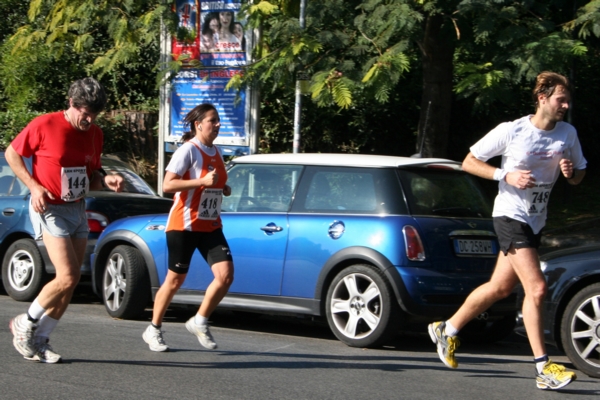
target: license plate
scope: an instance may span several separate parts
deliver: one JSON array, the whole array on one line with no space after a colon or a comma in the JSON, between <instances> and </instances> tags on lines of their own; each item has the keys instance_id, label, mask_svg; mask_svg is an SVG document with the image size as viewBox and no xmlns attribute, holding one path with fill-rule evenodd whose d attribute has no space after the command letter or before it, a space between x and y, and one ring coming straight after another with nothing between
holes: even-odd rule
<instances>
[{"instance_id":1,"label":"license plate","mask_svg":"<svg viewBox=\"0 0 600 400\"><path fill-rule=\"evenodd\" d=\"M496 249L492 240L463 239L455 239L454 242L455 253L465 255L493 255L497 254L497 249Z\"/></svg>"}]
</instances>

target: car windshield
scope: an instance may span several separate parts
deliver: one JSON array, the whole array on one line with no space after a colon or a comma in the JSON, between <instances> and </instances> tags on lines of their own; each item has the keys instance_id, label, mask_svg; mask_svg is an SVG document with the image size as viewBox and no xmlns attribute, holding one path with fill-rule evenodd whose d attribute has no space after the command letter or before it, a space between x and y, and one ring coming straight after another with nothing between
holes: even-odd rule
<instances>
[{"instance_id":1,"label":"car windshield","mask_svg":"<svg viewBox=\"0 0 600 400\"><path fill-rule=\"evenodd\" d=\"M111 158L103 157L102 160L102 168L109 174L117 173L123 176L125 185L123 192L142 194L153 195L157 193L140 177L131 170L128 165L120 161ZM107 191L111 189L103 189Z\"/></svg>"},{"instance_id":2,"label":"car windshield","mask_svg":"<svg viewBox=\"0 0 600 400\"><path fill-rule=\"evenodd\" d=\"M490 218L492 207L483 190L474 177L462 171L449 170L436 168L416 168L400 170L400 177L412 215L418 215L448 217L465 217Z\"/></svg>"}]
</instances>

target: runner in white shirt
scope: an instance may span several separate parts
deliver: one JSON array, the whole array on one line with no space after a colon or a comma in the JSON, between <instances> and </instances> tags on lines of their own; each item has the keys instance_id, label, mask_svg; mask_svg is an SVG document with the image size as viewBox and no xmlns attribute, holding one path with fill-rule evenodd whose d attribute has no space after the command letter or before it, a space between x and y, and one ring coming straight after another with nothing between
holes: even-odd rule
<instances>
[{"instance_id":1,"label":"runner in white shirt","mask_svg":"<svg viewBox=\"0 0 600 400\"><path fill-rule=\"evenodd\" d=\"M448 321L429 324L429 333L438 350L439 357L448 367L458 368L454 353L459 344L457 333L470 321L485 311L496 302L510 295L519 280L524 288L523 319L533 353L536 370L536 386L541 389L560 389L576 379L576 375L548 359L544 341L542 315L542 306L546 291L546 282L540 268L537 249L540 243L542 229L545 224L548 200L553 186L561 173L571 185L579 184L585 175L586 162L574 127L562 121L569 107L570 96L569 83L566 77L552 72L542 72L537 78L533 93L537 112L514 121L500 124L472 147L463 164L463 170L478 176L499 181L499 190L493 209L494 225L501 249L495 270L490 280L473 291L458 311ZM494 156L502 156L501 168L496 168L486 162Z\"/></svg>"}]
</instances>

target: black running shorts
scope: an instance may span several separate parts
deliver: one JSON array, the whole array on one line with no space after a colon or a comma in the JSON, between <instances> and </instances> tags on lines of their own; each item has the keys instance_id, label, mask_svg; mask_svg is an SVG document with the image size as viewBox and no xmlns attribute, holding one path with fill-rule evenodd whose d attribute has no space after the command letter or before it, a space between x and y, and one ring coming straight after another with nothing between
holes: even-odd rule
<instances>
[{"instance_id":1,"label":"black running shorts","mask_svg":"<svg viewBox=\"0 0 600 400\"><path fill-rule=\"evenodd\" d=\"M210 266L223 261L233 261L229 247L221 229L210 232L176 231L167 231L166 235L168 251L168 269L176 273L183 274L187 274L194 251L198 249L200 253Z\"/></svg>"},{"instance_id":2,"label":"black running shorts","mask_svg":"<svg viewBox=\"0 0 600 400\"><path fill-rule=\"evenodd\" d=\"M500 217L494 217L493 222L496 234L497 235L501 251L506 255L509 249L513 246L515 249L522 248L531 248L538 249L541 242L541 230L538 234L534 234L532 228L526 223L504 216Z\"/></svg>"}]
</instances>

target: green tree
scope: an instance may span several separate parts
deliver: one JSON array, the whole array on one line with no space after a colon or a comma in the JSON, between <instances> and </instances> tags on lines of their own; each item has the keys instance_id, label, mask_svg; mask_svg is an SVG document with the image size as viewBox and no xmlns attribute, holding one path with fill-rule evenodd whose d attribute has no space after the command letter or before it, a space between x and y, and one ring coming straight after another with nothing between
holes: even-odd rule
<instances>
[{"instance_id":1,"label":"green tree","mask_svg":"<svg viewBox=\"0 0 600 400\"><path fill-rule=\"evenodd\" d=\"M229 86L240 89L249 83L261 88L263 98L264 146L272 151L285 150L291 139L293 89L298 71L310 75L310 102L305 102L303 133L303 150L374 152L410 155L423 144L423 156L447 156L459 140L473 136L473 128L464 127L464 118L475 126L485 118L490 121L523 112L532 77L545 68L568 74L575 57L585 55L589 39L573 37L573 33L563 28L569 26L582 32L596 32L597 0L584 4L576 21L572 22L578 4L572 0L537 1L533 0L307 0L305 30L299 24L299 0L245 0L243 10L251 26L263 32L244 75L233 78ZM177 34L171 0L160 1L128 0L33 0L29 9L29 24L20 28L13 37L11 54L29 51L37 46L46 46L48 57L64 54L81 54L86 71L100 74L114 85L117 104L135 104L131 93L139 93L143 99L147 89L128 78L140 72L143 55L152 54L144 63L158 65L158 46L161 19L170 32ZM176 71L182 64L172 61L166 69ZM157 69L143 68L156 76ZM464 131L454 132L456 125Z\"/></svg>"},{"instance_id":2,"label":"green tree","mask_svg":"<svg viewBox=\"0 0 600 400\"><path fill-rule=\"evenodd\" d=\"M422 85L417 147L422 143L424 156L446 156L453 98L457 95L462 98L474 97L473 106L484 112L489 104L501 101L509 101L511 90L545 69L567 72L573 56L585 54L585 47L560 28L573 14L563 12L574 4L570 1L524 2L489 0L388 0L344 1L338 0L308 1L305 31L300 29L295 14L289 12L289 1L264 0L248 4L246 11L254 27L262 28L264 34L256 55L258 61L250 67L246 79L260 82L264 88L292 87L295 72L302 71L311 74L311 98L320 106L336 105L343 109L370 101L385 104L390 102L392 91L400 90L410 70L421 70Z\"/></svg>"}]
</instances>

